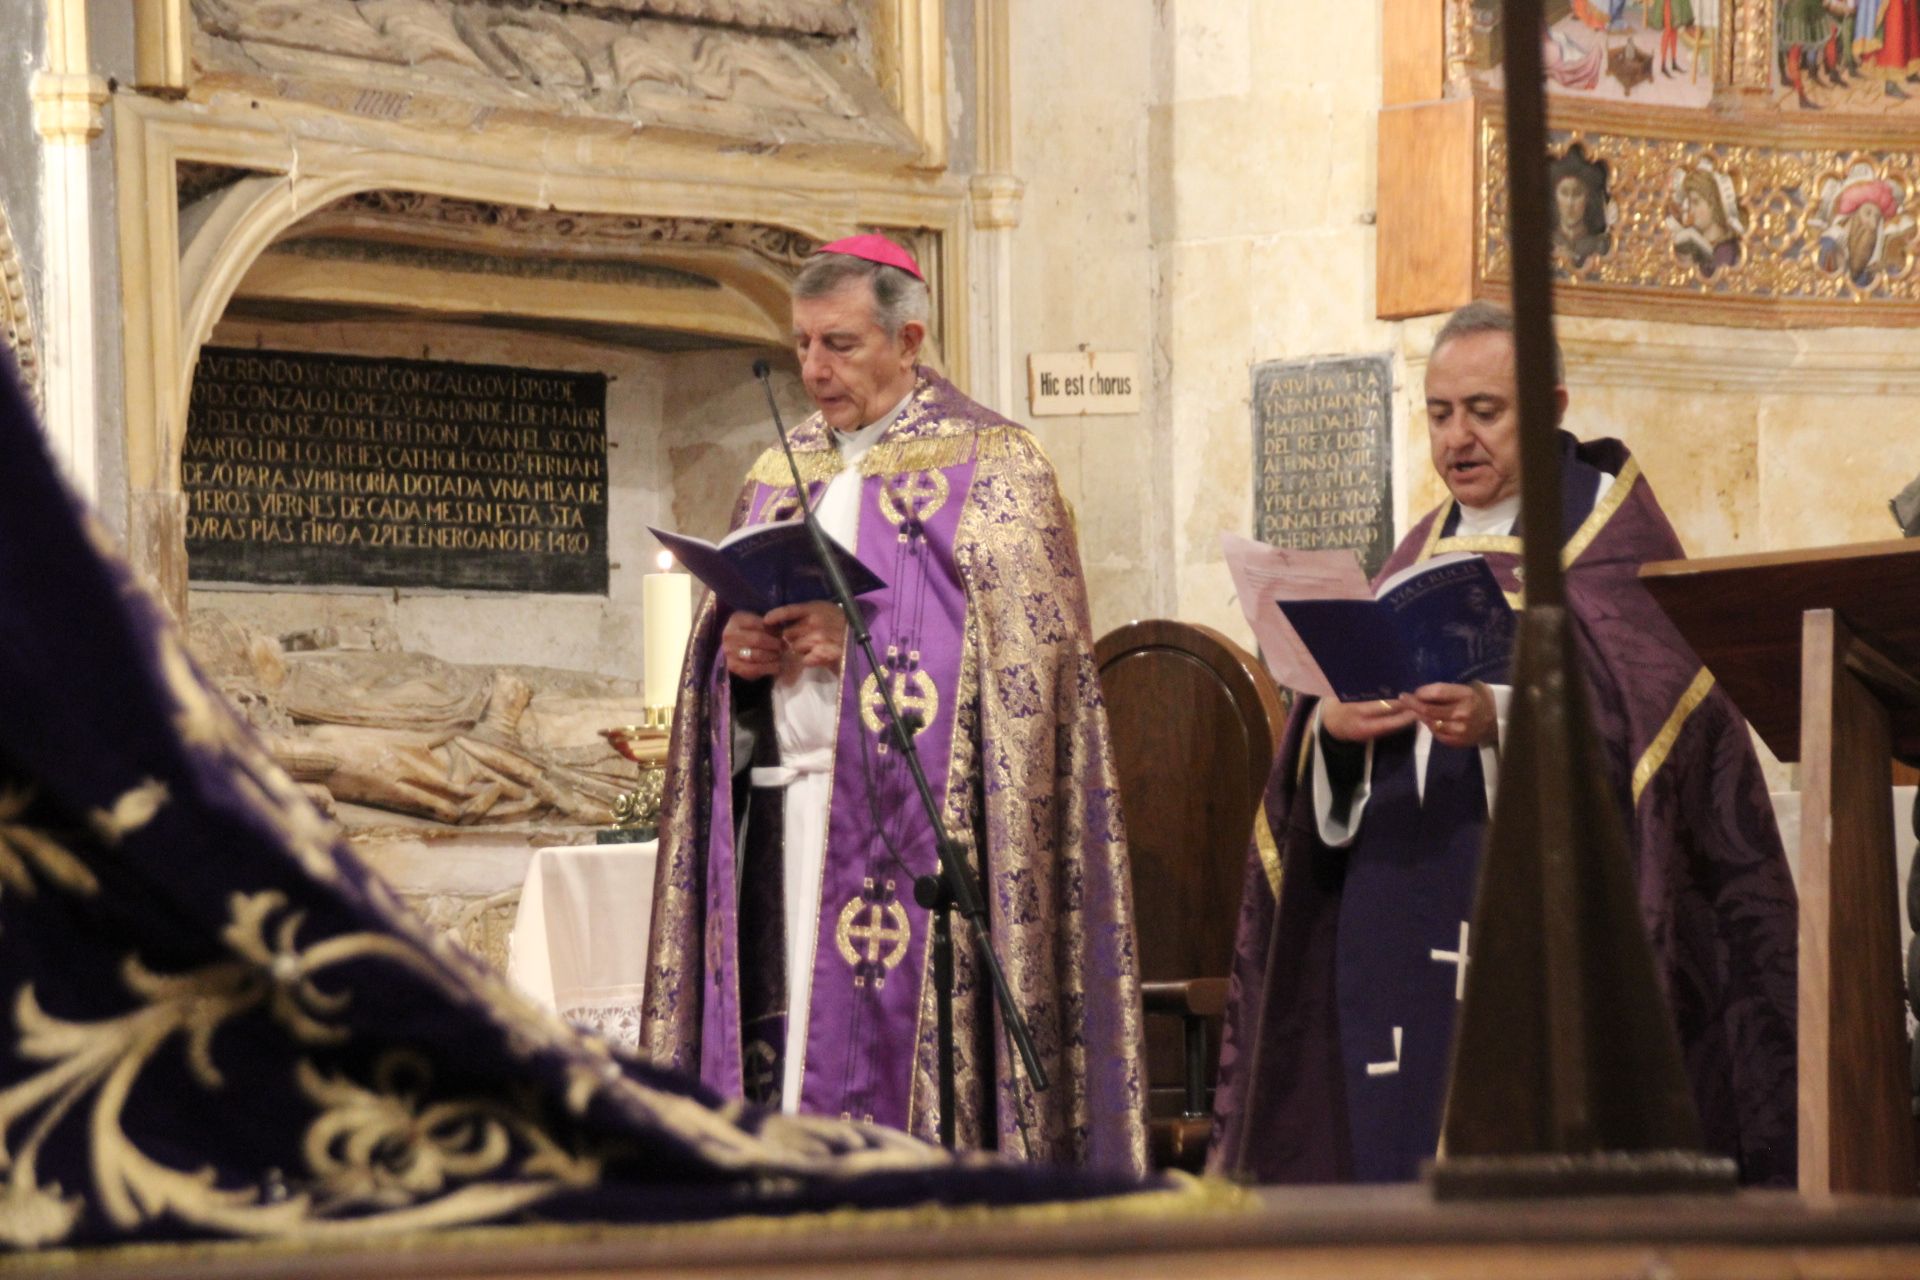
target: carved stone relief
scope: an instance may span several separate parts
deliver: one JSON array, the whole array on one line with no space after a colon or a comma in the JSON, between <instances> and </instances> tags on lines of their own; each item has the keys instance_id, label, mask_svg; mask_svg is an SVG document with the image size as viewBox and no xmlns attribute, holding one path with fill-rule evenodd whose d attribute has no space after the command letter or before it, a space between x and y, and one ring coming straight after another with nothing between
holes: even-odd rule
<instances>
[{"instance_id":1,"label":"carved stone relief","mask_svg":"<svg viewBox=\"0 0 1920 1280\"><path fill-rule=\"evenodd\" d=\"M520 888L514 888L480 896L451 892L401 892L401 899L434 929L462 946L497 972L505 972L509 956L511 937L520 901Z\"/></svg>"},{"instance_id":2,"label":"carved stone relief","mask_svg":"<svg viewBox=\"0 0 1920 1280\"><path fill-rule=\"evenodd\" d=\"M699 21L717 25L817 36L843 37L856 33L855 6L845 0L555 0L561 7L612 10Z\"/></svg>"},{"instance_id":3,"label":"carved stone relief","mask_svg":"<svg viewBox=\"0 0 1920 1280\"><path fill-rule=\"evenodd\" d=\"M250 170L201 162L181 162L176 167L176 200L179 208L185 209L206 197L227 189L249 174Z\"/></svg>"},{"instance_id":4,"label":"carved stone relief","mask_svg":"<svg viewBox=\"0 0 1920 1280\"><path fill-rule=\"evenodd\" d=\"M195 55L204 72L301 80L300 97L360 114L454 124L446 105L422 101L429 94L473 104L471 124L483 124L499 109L535 109L779 143L806 140L912 149L913 139L862 62L855 5L809 0L560 0L531 5L504 0L192 0L200 32Z\"/></svg>"},{"instance_id":5,"label":"carved stone relief","mask_svg":"<svg viewBox=\"0 0 1920 1280\"><path fill-rule=\"evenodd\" d=\"M17 370L22 385L36 409L40 406L40 367L27 291L24 266L4 211L0 209L0 334Z\"/></svg>"},{"instance_id":6,"label":"carved stone relief","mask_svg":"<svg viewBox=\"0 0 1920 1280\"><path fill-rule=\"evenodd\" d=\"M728 248L748 251L781 271L792 273L818 245L814 239L793 230L742 221L576 213L397 191L371 191L352 196L302 222L296 230L300 236L408 238L430 228L435 241L494 248L506 242L569 257L630 256L637 247L659 245Z\"/></svg>"},{"instance_id":7,"label":"carved stone relief","mask_svg":"<svg viewBox=\"0 0 1920 1280\"><path fill-rule=\"evenodd\" d=\"M464 666L393 648L392 636L363 637L359 648L340 647L338 634L311 632L281 639L256 633L215 610L192 613L189 635L193 654L221 690L265 737L274 758L350 831L391 826L395 814L429 826L601 827L612 822L612 805L637 779L637 770L599 737L598 729L638 721L645 704L635 683L558 670Z\"/></svg>"},{"instance_id":8,"label":"carved stone relief","mask_svg":"<svg viewBox=\"0 0 1920 1280\"><path fill-rule=\"evenodd\" d=\"M312 260L408 266L455 274L504 276L615 284L677 290L714 290L720 287L716 281L693 273L637 263L542 256L524 256L394 244L345 238L304 236L281 243L278 250Z\"/></svg>"}]
</instances>

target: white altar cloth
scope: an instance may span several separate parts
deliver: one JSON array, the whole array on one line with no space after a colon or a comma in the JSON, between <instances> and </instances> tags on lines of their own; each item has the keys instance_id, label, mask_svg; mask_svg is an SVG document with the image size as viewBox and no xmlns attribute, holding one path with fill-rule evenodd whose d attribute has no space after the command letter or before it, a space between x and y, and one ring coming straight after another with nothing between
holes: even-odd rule
<instances>
[{"instance_id":1,"label":"white altar cloth","mask_svg":"<svg viewBox=\"0 0 1920 1280\"><path fill-rule=\"evenodd\" d=\"M508 978L524 994L620 1043L637 1048L641 1007L645 987L651 906L658 841L640 843L549 847L537 850L528 867L509 947Z\"/></svg>"}]
</instances>

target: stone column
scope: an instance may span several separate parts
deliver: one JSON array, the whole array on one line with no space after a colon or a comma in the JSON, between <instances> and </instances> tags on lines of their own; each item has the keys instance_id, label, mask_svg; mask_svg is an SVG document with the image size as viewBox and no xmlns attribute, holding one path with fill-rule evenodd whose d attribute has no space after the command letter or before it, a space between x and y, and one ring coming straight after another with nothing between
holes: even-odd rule
<instances>
[{"instance_id":1,"label":"stone column","mask_svg":"<svg viewBox=\"0 0 1920 1280\"><path fill-rule=\"evenodd\" d=\"M1008 0L976 0L974 37L976 54L977 168L970 187L973 221L973 318L974 380L981 399L1003 414L1018 417L1019 383L1013 337L1012 232L1019 225L1023 184L1013 173Z\"/></svg>"},{"instance_id":2,"label":"stone column","mask_svg":"<svg viewBox=\"0 0 1920 1280\"><path fill-rule=\"evenodd\" d=\"M85 0L50 0L48 11L47 64L33 80L36 128L45 140L43 202L46 308L43 341L42 417L55 453L73 484L89 501L97 498L96 325L94 310L92 239L94 216L89 169L89 144L103 129L102 108L109 94L105 79L91 71Z\"/></svg>"}]
</instances>

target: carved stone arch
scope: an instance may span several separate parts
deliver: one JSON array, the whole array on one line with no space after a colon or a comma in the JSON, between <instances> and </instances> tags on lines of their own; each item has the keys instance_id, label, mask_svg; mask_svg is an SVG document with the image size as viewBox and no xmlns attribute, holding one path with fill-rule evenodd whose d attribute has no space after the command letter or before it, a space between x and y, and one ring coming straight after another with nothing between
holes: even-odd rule
<instances>
[{"instance_id":1,"label":"carved stone arch","mask_svg":"<svg viewBox=\"0 0 1920 1280\"><path fill-rule=\"evenodd\" d=\"M353 175L292 179L280 175L259 174L242 178L211 199L212 207L182 223L178 280L181 304L181 325L178 355L180 366L170 421L182 424L165 461L168 487L178 490L180 455L197 357L246 272L277 236L317 205L362 189L362 180Z\"/></svg>"},{"instance_id":2,"label":"carved stone arch","mask_svg":"<svg viewBox=\"0 0 1920 1280\"><path fill-rule=\"evenodd\" d=\"M940 285L967 280L964 191L940 175L822 161L808 152L750 157L590 132L562 147L528 147L525 133L462 135L459 147L423 152L418 132L394 124L319 116L304 104L267 99L219 103L214 110L122 94L113 101L125 356L127 521L133 562L182 610L186 601L185 502L180 483L180 460L197 355L256 267L305 222L369 193L388 192L630 226L654 222L739 228L816 243L870 226L923 237L922 258L936 284L937 328L945 344L934 360L964 383L967 369L967 289ZM785 344L788 262L694 236L644 247L631 277L653 267L721 280L733 293L733 331L716 336L743 342Z\"/></svg>"},{"instance_id":3,"label":"carved stone arch","mask_svg":"<svg viewBox=\"0 0 1920 1280\"><path fill-rule=\"evenodd\" d=\"M288 237L357 196L390 191L429 199L474 203L466 192L398 186L389 173L364 172L290 179L278 174L253 174L232 183L182 220L179 271L181 326L177 356L181 372L173 393L171 421L185 425L196 358L254 266ZM786 340L787 283L799 259L789 263L744 251L721 240L706 244L697 233L645 245L651 260L663 266L715 279L734 292L758 315L735 315L733 325L704 335L777 345ZM649 219L646 214L598 215L548 208L554 214L578 218L603 217L646 231L647 221L693 228L715 224L708 220L664 217ZM164 476L168 488L177 489L184 428L168 444ZM759 230L793 235L809 248L818 241L799 229L754 223ZM516 209L542 211L536 200L517 201L509 194L490 203Z\"/></svg>"},{"instance_id":4,"label":"carved stone arch","mask_svg":"<svg viewBox=\"0 0 1920 1280\"><path fill-rule=\"evenodd\" d=\"M0 336L11 354L23 388L37 410L40 405L40 367L27 291L24 266L4 208L0 208Z\"/></svg>"}]
</instances>

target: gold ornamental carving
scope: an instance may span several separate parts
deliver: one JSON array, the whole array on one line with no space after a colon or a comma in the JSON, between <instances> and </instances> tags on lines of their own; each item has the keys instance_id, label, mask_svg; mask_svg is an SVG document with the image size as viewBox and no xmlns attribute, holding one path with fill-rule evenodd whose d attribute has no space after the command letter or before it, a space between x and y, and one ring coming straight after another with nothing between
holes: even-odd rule
<instances>
[{"instance_id":1,"label":"gold ornamental carving","mask_svg":"<svg viewBox=\"0 0 1920 1280\"><path fill-rule=\"evenodd\" d=\"M1920 114L1920 58L1865 30L1852 3L1781 3L1777 0L1691 0L1670 6L1583 0L1549 8L1542 49L1549 99L1557 305L1568 314L1639 318L1657 300L1666 320L1776 328L1800 325L1920 325L1920 275L1910 265L1920 246L1920 153L1913 122ZM1499 296L1510 281L1501 59L1507 35L1498 0L1446 0L1444 24L1445 93L1473 99L1477 184L1472 241L1474 293Z\"/></svg>"},{"instance_id":2,"label":"gold ornamental carving","mask_svg":"<svg viewBox=\"0 0 1920 1280\"><path fill-rule=\"evenodd\" d=\"M1920 273L1911 269L1920 241L1920 157L1912 144L1848 146L1844 128L1825 139L1751 124L1741 131L1703 119L1697 131L1674 113L1643 122L1620 110L1590 124L1564 112L1549 135L1556 175L1554 213L1570 226L1575 206L1582 206L1604 230L1604 244L1559 225L1555 233L1556 304L1570 314L1639 316L1652 298L1678 305L1671 319L1768 326L1794 324L1920 324ZM1501 292L1510 279L1504 133L1497 102L1483 107L1479 127L1480 217L1478 277L1484 292ZM1583 160L1586 191L1566 175Z\"/></svg>"}]
</instances>

